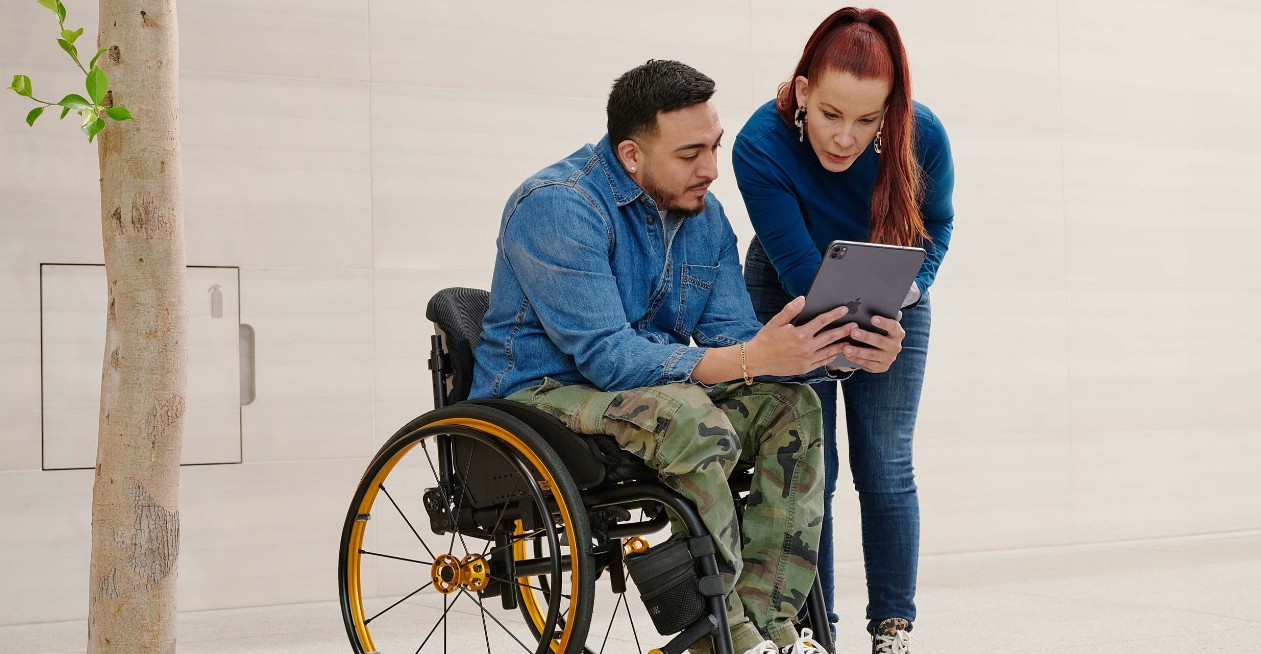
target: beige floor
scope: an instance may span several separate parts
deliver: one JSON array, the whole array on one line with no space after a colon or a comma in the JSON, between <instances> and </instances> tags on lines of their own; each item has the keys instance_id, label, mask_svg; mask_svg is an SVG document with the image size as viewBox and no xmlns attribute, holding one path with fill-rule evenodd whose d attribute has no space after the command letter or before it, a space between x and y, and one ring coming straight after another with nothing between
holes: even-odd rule
<instances>
[{"instance_id":1,"label":"beige floor","mask_svg":"<svg viewBox=\"0 0 1261 654\"><path fill-rule=\"evenodd\" d=\"M916 654L943 653L1163 654L1261 652L1261 530L1215 535L1082 546L933 556L922 559L919 596L920 614L912 649ZM181 614L179 651L185 654L303 654L349 652L335 602ZM0 627L0 654L84 652L85 622ZM861 567L853 562L842 566L842 652L867 652L870 647L861 629ZM634 644L610 643L607 652L634 652ZM455 651L479 651L485 648L476 637ZM480 623L469 617L469 626L480 637Z\"/></svg>"}]
</instances>

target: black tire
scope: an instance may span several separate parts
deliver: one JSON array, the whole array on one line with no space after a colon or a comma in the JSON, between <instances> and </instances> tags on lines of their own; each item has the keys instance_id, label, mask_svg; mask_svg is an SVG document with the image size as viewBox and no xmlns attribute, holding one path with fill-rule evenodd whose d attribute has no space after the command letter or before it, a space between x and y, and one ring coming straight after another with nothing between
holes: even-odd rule
<instances>
[{"instance_id":1,"label":"black tire","mask_svg":"<svg viewBox=\"0 0 1261 654\"><path fill-rule=\"evenodd\" d=\"M580 493L556 452L529 426L499 410L468 404L459 404L430 412L410 422L386 442L367 468L348 510L341 539L338 575L343 618L353 650L358 653L402 654L408 652L530 651L580 654L587 637L593 602L594 567L589 524ZM522 591L545 596L546 614L525 622L504 606L503 593L519 598ZM539 576L562 581L547 587L521 587ZM532 570L508 575L506 566L520 564ZM521 553L538 547L543 556L523 560ZM434 481L445 476L453 482L444 486ZM443 523L461 525L448 530ZM529 549L516 544L529 541Z\"/></svg>"}]
</instances>

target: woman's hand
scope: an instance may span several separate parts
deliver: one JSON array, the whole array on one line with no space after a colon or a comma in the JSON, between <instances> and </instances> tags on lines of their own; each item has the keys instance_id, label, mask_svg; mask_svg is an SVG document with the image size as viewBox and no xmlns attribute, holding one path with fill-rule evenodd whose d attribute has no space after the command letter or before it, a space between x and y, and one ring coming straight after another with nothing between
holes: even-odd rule
<instances>
[{"instance_id":1,"label":"woman's hand","mask_svg":"<svg viewBox=\"0 0 1261 654\"><path fill-rule=\"evenodd\" d=\"M867 372L880 373L887 371L900 353L905 332L898 321L877 316L872 321L874 326L888 332L886 337L871 331L862 329L855 324L850 323L855 327L849 335L853 340L873 346L868 348L845 343L841 352L847 359L859 365Z\"/></svg>"}]
</instances>

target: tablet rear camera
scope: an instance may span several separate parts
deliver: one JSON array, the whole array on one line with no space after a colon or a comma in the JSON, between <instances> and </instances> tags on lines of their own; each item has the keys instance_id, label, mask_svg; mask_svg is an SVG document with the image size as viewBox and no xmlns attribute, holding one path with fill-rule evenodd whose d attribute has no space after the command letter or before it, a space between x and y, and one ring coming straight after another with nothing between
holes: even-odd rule
<instances>
[{"instance_id":1,"label":"tablet rear camera","mask_svg":"<svg viewBox=\"0 0 1261 654\"><path fill-rule=\"evenodd\" d=\"M843 246L832 246L829 256L830 258L835 259L843 258L847 252L847 248Z\"/></svg>"}]
</instances>

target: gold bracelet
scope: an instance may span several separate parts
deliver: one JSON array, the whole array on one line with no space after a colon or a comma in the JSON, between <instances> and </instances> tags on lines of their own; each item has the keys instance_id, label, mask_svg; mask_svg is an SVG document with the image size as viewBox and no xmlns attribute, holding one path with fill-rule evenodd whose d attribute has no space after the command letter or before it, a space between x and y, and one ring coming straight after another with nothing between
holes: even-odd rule
<instances>
[{"instance_id":1,"label":"gold bracelet","mask_svg":"<svg viewBox=\"0 0 1261 654\"><path fill-rule=\"evenodd\" d=\"M740 351L740 361L744 384L748 386L753 384L753 380L749 373L747 365L746 343L740 343L739 347Z\"/></svg>"}]
</instances>

